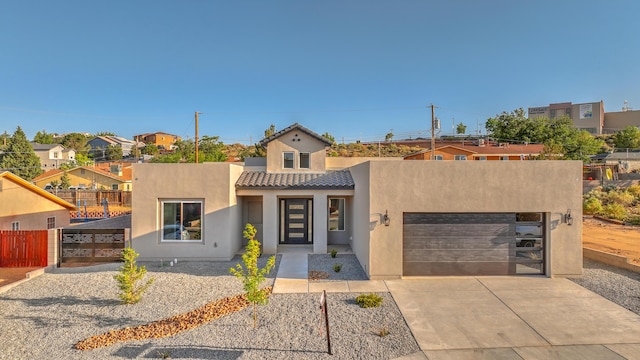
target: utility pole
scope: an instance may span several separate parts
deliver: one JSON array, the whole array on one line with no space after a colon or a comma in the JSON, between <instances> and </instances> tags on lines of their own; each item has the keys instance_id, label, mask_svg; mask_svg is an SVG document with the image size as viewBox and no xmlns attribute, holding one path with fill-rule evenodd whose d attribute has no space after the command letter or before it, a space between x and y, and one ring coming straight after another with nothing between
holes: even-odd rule
<instances>
[{"instance_id":1,"label":"utility pole","mask_svg":"<svg viewBox=\"0 0 640 360\"><path fill-rule=\"evenodd\" d=\"M435 116L434 105L432 104L430 105L431 109L431 118L432 116L431 123L431 160L435 160Z\"/></svg>"},{"instance_id":2,"label":"utility pole","mask_svg":"<svg viewBox=\"0 0 640 360\"><path fill-rule=\"evenodd\" d=\"M199 161L198 157L199 153L198 148L198 115L202 113L196 112L195 113L195 163L197 164Z\"/></svg>"}]
</instances>

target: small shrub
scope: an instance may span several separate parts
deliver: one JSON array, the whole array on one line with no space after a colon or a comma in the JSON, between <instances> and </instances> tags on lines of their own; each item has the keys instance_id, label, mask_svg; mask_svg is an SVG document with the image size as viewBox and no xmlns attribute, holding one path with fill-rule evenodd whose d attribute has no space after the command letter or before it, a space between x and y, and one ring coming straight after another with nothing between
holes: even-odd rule
<instances>
[{"instance_id":1,"label":"small shrub","mask_svg":"<svg viewBox=\"0 0 640 360\"><path fill-rule=\"evenodd\" d=\"M336 258L338 251L336 249L332 249L330 253L332 258Z\"/></svg>"},{"instance_id":2,"label":"small shrub","mask_svg":"<svg viewBox=\"0 0 640 360\"><path fill-rule=\"evenodd\" d=\"M602 215L610 219L625 220L625 219L628 215L626 210L624 206L618 203L612 203L604 206L602 213Z\"/></svg>"},{"instance_id":3,"label":"small shrub","mask_svg":"<svg viewBox=\"0 0 640 360\"><path fill-rule=\"evenodd\" d=\"M630 186L625 190L637 198L640 199L640 185L631 185L633 186Z\"/></svg>"},{"instance_id":4,"label":"small shrub","mask_svg":"<svg viewBox=\"0 0 640 360\"><path fill-rule=\"evenodd\" d=\"M379 329L378 334L380 337L384 337L390 334L390 333L386 327Z\"/></svg>"},{"instance_id":5,"label":"small shrub","mask_svg":"<svg viewBox=\"0 0 640 360\"><path fill-rule=\"evenodd\" d=\"M363 294L359 295L356 299L356 302L360 307L365 308L374 307L378 307L382 304L383 300L383 298L378 295L374 293L371 293L367 294Z\"/></svg>"},{"instance_id":6,"label":"small shrub","mask_svg":"<svg viewBox=\"0 0 640 360\"><path fill-rule=\"evenodd\" d=\"M122 250L122 259L125 263L120 267L119 274L114 275L120 290L119 297L124 304L133 304L138 303L141 299L143 294L153 282L154 278L147 279L147 282L142 285L138 285L138 282L141 281L147 272L145 266L138 267L136 264L136 258L139 256L134 249L128 247Z\"/></svg>"},{"instance_id":7,"label":"small shrub","mask_svg":"<svg viewBox=\"0 0 640 360\"><path fill-rule=\"evenodd\" d=\"M603 211L603 207L601 202L598 198L593 197L584 201L583 208L585 214L591 215L595 215L599 214Z\"/></svg>"},{"instance_id":8,"label":"small shrub","mask_svg":"<svg viewBox=\"0 0 640 360\"><path fill-rule=\"evenodd\" d=\"M640 216L636 215L632 216L630 216L627 220L628 223L632 225L636 226L640 225Z\"/></svg>"},{"instance_id":9,"label":"small shrub","mask_svg":"<svg viewBox=\"0 0 640 360\"><path fill-rule=\"evenodd\" d=\"M635 200L635 196L632 194L628 192L624 191L612 191L610 192L609 192L607 197L607 201L609 204L614 203L621 204L619 205L626 206L630 206Z\"/></svg>"},{"instance_id":10,"label":"small shrub","mask_svg":"<svg viewBox=\"0 0 640 360\"><path fill-rule=\"evenodd\" d=\"M340 272L341 270L342 264L334 264L333 269L336 272Z\"/></svg>"}]
</instances>

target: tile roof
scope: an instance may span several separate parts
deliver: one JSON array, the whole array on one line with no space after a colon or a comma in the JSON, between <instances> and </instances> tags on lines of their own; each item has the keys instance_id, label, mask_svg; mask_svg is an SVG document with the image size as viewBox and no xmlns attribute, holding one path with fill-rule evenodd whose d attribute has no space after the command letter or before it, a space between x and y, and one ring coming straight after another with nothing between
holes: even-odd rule
<instances>
[{"instance_id":1,"label":"tile roof","mask_svg":"<svg viewBox=\"0 0 640 360\"><path fill-rule=\"evenodd\" d=\"M236 183L236 189L288 189L292 190L299 189L354 189L355 184L349 170L340 170L338 171L328 171L325 173L268 173L264 171L244 171Z\"/></svg>"},{"instance_id":2,"label":"tile roof","mask_svg":"<svg viewBox=\"0 0 640 360\"><path fill-rule=\"evenodd\" d=\"M299 130L307 134L312 137L313 137L322 142L327 146L331 146L332 142L326 138L312 131L297 123L294 123L288 127L275 133L269 137L265 138L258 143L261 147L266 148L267 144L272 141L286 134L291 131L295 130Z\"/></svg>"}]
</instances>

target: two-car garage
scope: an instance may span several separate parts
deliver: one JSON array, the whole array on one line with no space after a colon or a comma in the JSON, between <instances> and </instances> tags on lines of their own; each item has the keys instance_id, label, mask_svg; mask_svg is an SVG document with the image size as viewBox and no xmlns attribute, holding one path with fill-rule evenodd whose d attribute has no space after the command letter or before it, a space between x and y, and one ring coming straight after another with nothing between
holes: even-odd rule
<instances>
[{"instance_id":1,"label":"two-car garage","mask_svg":"<svg viewBox=\"0 0 640 360\"><path fill-rule=\"evenodd\" d=\"M403 213L403 276L494 275L539 274L544 274L544 225L542 213ZM535 229L524 235L520 229Z\"/></svg>"}]
</instances>

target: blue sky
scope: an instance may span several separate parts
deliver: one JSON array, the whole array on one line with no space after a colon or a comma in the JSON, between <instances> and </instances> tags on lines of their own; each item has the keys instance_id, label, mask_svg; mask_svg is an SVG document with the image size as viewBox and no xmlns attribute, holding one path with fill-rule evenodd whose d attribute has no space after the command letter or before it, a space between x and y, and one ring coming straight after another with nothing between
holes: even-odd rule
<instances>
[{"instance_id":1,"label":"blue sky","mask_svg":"<svg viewBox=\"0 0 640 360\"><path fill-rule=\"evenodd\" d=\"M329 132L339 141L377 141L392 129L397 137L429 136L432 102L442 123L442 134L451 133L453 121L466 123L468 133L475 133L477 125L503 111L568 101L576 103L604 100L606 111L619 111L625 101L640 110L640 33L637 20L640 9L639 1L515 1L511 0L463 1L350 1L346 0L300 1L127 0L94 1L0 0L0 131L13 132L19 124L31 139L39 129L57 133L111 131L128 138L140 133L162 131L194 138L194 112L201 112L199 135L218 135L226 143L257 143L270 123L281 129L296 121L319 133Z\"/></svg>"}]
</instances>

